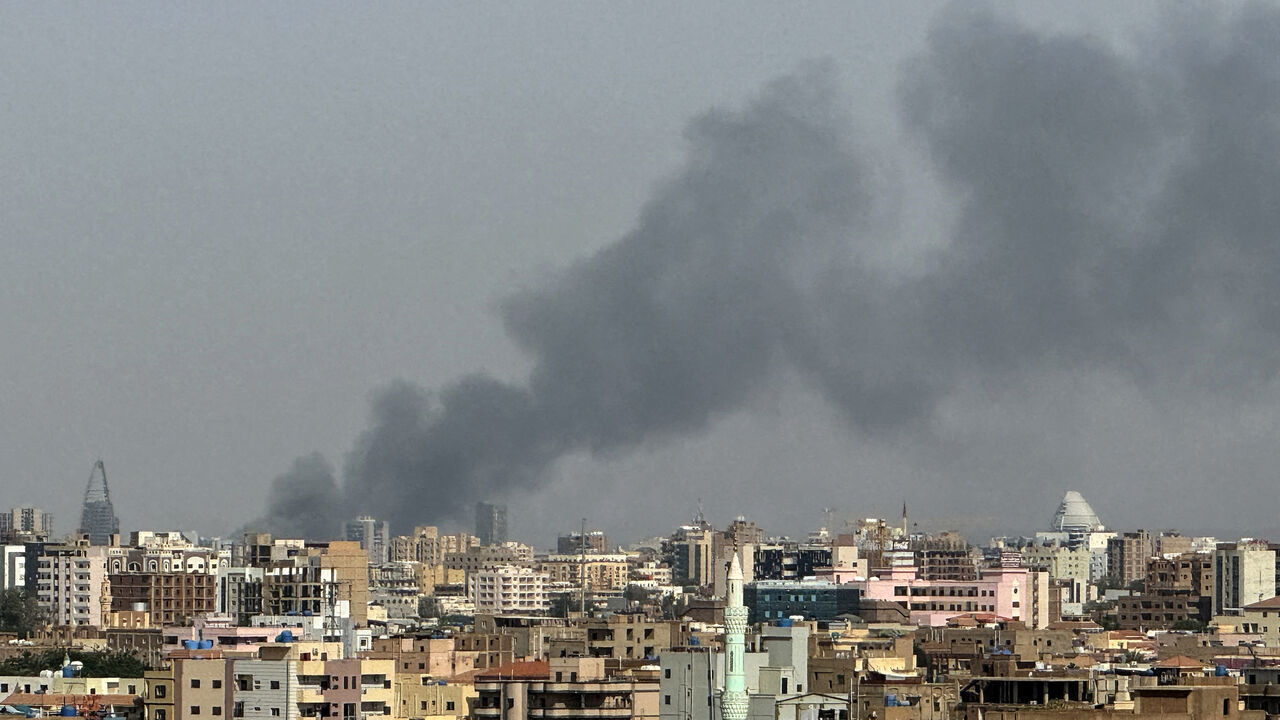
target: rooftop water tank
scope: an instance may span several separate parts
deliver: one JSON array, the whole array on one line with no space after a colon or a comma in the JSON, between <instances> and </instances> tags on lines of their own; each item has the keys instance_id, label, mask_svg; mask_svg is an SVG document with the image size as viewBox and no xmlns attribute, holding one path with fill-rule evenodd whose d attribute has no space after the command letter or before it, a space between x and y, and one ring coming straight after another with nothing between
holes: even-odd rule
<instances>
[{"instance_id":1,"label":"rooftop water tank","mask_svg":"<svg viewBox=\"0 0 1280 720\"><path fill-rule=\"evenodd\" d=\"M59 714L62 717L77 717L78 713L74 705L64 704L61 708Z\"/></svg>"}]
</instances>

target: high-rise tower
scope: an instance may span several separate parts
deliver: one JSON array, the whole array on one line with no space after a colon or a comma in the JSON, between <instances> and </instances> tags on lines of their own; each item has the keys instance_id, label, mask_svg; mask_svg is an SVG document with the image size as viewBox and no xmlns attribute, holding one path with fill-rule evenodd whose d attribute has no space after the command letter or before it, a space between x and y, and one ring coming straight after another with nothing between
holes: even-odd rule
<instances>
[{"instance_id":1,"label":"high-rise tower","mask_svg":"<svg viewBox=\"0 0 1280 720\"><path fill-rule=\"evenodd\" d=\"M727 575L727 601L725 611L725 640L726 656L725 687L721 697L721 711L723 720L746 720L749 700L745 684L745 634L747 629L748 611L744 605L743 590L744 576L737 552L732 557Z\"/></svg>"},{"instance_id":2,"label":"high-rise tower","mask_svg":"<svg viewBox=\"0 0 1280 720\"><path fill-rule=\"evenodd\" d=\"M479 537L481 545L487 546L494 545L501 545L507 541L507 508L505 504L497 504L480 502L475 505L476 520L475 527L475 534Z\"/></svg>"},{"instance_id":3,"label":"high-rise tower","mask_svg":"<svg viewBox=\"0 0 1280 720\"><path fill-rule=\"evenodd\" d=\"M111 500L103 460L98 460L92 468L86 490L78 533L89 536L90 545L108 545L111 541L111 536L119 533L119 521L115 513Z\"/></svg>"}]
</instances>

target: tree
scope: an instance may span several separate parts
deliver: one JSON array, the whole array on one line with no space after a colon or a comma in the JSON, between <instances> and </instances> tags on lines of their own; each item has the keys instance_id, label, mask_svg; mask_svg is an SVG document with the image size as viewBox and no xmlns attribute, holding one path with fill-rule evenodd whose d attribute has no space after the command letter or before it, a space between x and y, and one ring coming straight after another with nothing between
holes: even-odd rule
<instances>
[{"instance_id":1,"label":"tree","mask_svg":"<svg viewBox=\"0 0 1280 720\"><path fill-rule=\"evenodd\" d=\"M63 665L63 659L69 657L72 662L78 661L83 664L79 674L84 677L141 677L146 668L145 663L137 657L126 652L80 651L61 649L50 649L35 652L25 651L19 655L11 656L0 663L0 675L36 675L45 670L59 670Z\"/></svg>"},{"instance_id":2,"label":"tree","mask_svg":"<svg viewBox=\"0 0 1280 720\"><path fill-rule=\"evenodd\" d=\"M568 592L564 592L550 597L550 602L547 614L551 617L567 618L570 612L577 609L579 605L579 601L575 593Z\"/></svg>"},{"instance_id":3,"label":"tree","mask_svg":"<svg viewBox=\"0 0 1280 720\"><path fill-rule=\"evenodd\" d=\"M629 584L624 591L624 598L630 603L646 603L650 601L652 594L648 589L642 586L634 584Z\"/></svg>"},{"instance_id":4,"label":"tree","mask_svg":"<svg viewBox=\"0 0 1280 720\"><path fill-rule=\"evenodd\" d=\"M424 596L419 598L418 607L418 615L420 619L437 618L440 616L441 612L440 602L437 598L429 596Z\"/></svg>"},{"instance_id":5,"label":"tree","mask_svg":"<svg viewBox=\"0 0 1280 720\"><path fill-rule=\"evenodd\" d=\"M46 621L46 614L39 605L35 593L25 588L16 588L3 591L0 595L0 631L15 633L21 638L25 639L36 629L44 625Z\"/></svg>"}]
</instances>

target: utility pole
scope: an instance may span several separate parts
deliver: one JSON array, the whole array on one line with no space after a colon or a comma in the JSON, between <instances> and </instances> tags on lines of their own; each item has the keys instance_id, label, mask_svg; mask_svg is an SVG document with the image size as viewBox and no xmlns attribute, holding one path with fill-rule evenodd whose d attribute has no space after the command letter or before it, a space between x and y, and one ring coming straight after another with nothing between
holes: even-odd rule
<instances>
[{"instance_id":1,"label":"utility pole","mask_svg":"<svg viewBox=\"0 0 1280 720\"><path fill-rule=\"evenodd\" d=\"M580 613L585 618L586 584L586 535L587 519L583 517L581 527L581 533L579 538L580 544L580 561L579 565L580 585Z\"/></svg>"}]
</instances>

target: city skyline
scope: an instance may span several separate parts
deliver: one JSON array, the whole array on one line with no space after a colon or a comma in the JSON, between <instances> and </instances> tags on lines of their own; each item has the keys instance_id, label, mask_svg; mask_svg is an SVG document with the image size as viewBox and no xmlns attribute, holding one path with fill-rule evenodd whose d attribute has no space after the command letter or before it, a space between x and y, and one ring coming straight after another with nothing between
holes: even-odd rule
<instances>
[{"instance_id":1,"label":"city skyline","mask_svg":"<svg viewBox=\"0 0 1280 720\"><path fill-rule=\"evenodd\" d=\"M338 4L237 13L175 8L3 8L0 51L12 71L0 83L9 106L0 164L10 195L0 204L4 393L1 494L75 518L85 470L100 456L112 466L113 502L124 527L170 524L226 535L271 503L270 483L315 451L337 486L352 473L382 483L344 491L375 506L348 513L467 520L474 499L514 506L512 535L572 530L583 515L621 536L687 519L700 502L713 517L747 516L794 533L813 525L825 506L884 516L904 500L923 515L1000 520L1078 488L1111 526L1275 533L1276 341L1270 322L1275 173L1248 148L1272 146L1274 39L1255 36L1277 13L1267 5L1159 11L1154 4L1085 3L1065 11L1048 4L779 9L756 5L727 27L715 10L586 12L397 7L359 18ZM521 408L496 450L461 420L443 451L478 448L486 474L429 479L450 492L404 493L408 477L456 472L432 454L360 464L385 418L404 411L412 438L437 438L427 397L472 409ZM1143 497L1159 490L1178 498L1153 519ZM776 230L777 212L801 207L796 224ZM449 415L490 425L509 412ZM769 256L780 237L796 255ZM653 275L630 272L652 259Z\"/></svg>"}]
</instances>

